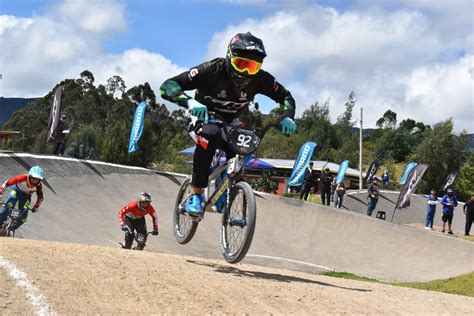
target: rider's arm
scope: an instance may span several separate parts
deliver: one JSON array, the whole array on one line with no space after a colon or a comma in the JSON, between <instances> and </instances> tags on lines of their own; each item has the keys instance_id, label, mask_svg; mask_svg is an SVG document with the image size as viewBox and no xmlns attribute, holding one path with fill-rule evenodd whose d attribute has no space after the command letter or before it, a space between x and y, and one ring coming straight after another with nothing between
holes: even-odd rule
<instances>
[{"instance_id":1,"label":"rider's arm","mask_svg":"<svg viewBox=\"0 0 474 316\"><path fill-rule=\"evenodd\" d=\"M294 119L296 105L294 99L289 91L285 89L285 87L278 82L276 80L272 75L262 70L259 73L258 81L260 85L260 93L265 95L269 97L282 106L284 111L282 116L283 118L288 117Z\"/></svg>"},{"instance_id":2,"label":"rider's arm","mask_svg":"<svg viewBox=\"0 0 474 316\"><path fill-rule=\"evenodd\" d=\"M160 86L160 93L162 98L188 109L188 100L192 98L183 91L199 89L198 88L202 85L208 84L209 75L217 70L216 62L209 61L192 68L189 70L167 80Z\"/></svg>"},{"instance_id":3,"label":"rider's arm","mask_svg":"<svg viewBox=\"0 0 474 316\"><path fill-rule=\"evenodd\" d=\"M40 183L39 182L36 186L36 190L37 198L34 208L38 209L41 205L43 201L44 197L43 196L42 184Z\"/></svg>"},{"instance_id":4,"label":"rider's arm","mask_svg":"<svg viewBox=\"0 0 474 316\"><path fill-rule=\"evenodd\" d=\"M129 213L129 204L126 205L126 206L121 209L118 213L118 216L121 227L125 225L125 214Z\"/></svg>"},{"instance_id":5,"label":"rider's arm","mask_svg":"<svg viewBox=\"0 0 474 316\"><path fill-rule=\"evenodd\" d=\"M5 186L6 187L13 186L11 185L17 184L22 182L26 182L28 178L28 174L23 174L16 176L6 181Z\"/></svg>"},{"instance_id":6,"label":"rider's arm","mask_svg":"<svg viewBox=\"0 0 474 316\"><path fill-rule=\"evenodd\" d=\"M158 221L156 212L152 205L150 204L148 208L148 214L152 217L153 225L153 230L156 231L158 230Z\"/></svg>"}]
</instances>

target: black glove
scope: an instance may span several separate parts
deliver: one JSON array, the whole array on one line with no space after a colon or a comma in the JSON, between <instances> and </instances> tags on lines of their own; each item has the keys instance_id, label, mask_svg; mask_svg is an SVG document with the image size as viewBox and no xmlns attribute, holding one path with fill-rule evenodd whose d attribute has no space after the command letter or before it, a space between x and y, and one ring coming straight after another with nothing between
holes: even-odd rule
<instances>
[{"instance_id":1,"label":"black glove","mask_svg":"<svg viewBox=\"0 0 474 316\"><path fill-rule=\"evenodd\" d=\"M157 236L159 234L158 230L153 230L152 233L152 235Z\"/></svg>"},{"instance_id":2,"label":"black glove","mask_svg":"<svg viewBox=\"0 0 474 316\"><path fill-rule=\"evenodd\" d=\"M126 232L130 232L130 230L128 226L127 225L123 225L121 228L122 231Z\"/></svg>"},{"instance_id":3,"label":"black glove","mask_svg":"<svg viewBox=\"0 0 474 316\"><path fill-rule=\"evenodd\" d=\"M31 212L33 212L34 213L38 211L38 208L37 207L33 207L31 210Z\"/></svg>"}]
</instances>

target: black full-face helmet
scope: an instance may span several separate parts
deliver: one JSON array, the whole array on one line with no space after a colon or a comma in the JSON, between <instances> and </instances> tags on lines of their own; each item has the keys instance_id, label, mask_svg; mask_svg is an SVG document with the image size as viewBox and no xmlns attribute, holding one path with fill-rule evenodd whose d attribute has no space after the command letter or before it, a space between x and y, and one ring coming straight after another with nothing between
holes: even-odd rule
<instances>
[{"instance_id":1,"label":"black full-face helmet","mask_svg":"<svg viewBox=\"0 0 474 316\"><path fill-rule=\"evenodd\" d=\"M264 59L267 55L262 40L256 37L249 32L245 33L239 33L232 38L229 43L228 46L226 58L226 65L228 72L236 87L240 89L244 88L251 82L254 75L257 74Z\"/></svg>"}]
</instances>

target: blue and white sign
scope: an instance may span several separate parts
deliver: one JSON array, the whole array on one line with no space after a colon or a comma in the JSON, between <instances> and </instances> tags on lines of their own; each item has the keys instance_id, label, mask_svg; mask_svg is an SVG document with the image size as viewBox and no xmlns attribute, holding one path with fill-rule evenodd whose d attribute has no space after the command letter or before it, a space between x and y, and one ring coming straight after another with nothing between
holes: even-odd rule
<instances>
[{"instance_id":1,"label":"blue and white sign","mask_svg":"<svg viewBox=\"0 0 474 316\"><path fill-rule=\"evenodd\" d=\"M400 181L401 186L402 185L405 184L405 183L410 172L417 164L418 163L413 162L409 162L405 167L403 175Z\"/></svg>"},{"instance_id":2,"label":"blue and white sign","mask_svg":"<svg viewBox=\"0 0 474 316\"><path fill-rule=\"evenodd\" d=\"M310 162L314 149L318 145L314 142L306 142L301 148L297 159L294 166L289 182L289 186L299 186L303 184L304 177L304 173Z\"/></svg>"},{"instance_id":3,"label":"blue and white sign","mask_svg":"<svg viewBox=\"0 0 474 316\"><path fill-rule=\"evenodd\" d=\"M138 141L142 134L143 130L144 120L145 114L145 110L147 106L147 102L143 100L137 107L135 113L134 120L132 126L128 151L129 153L134 152L138 149Z\"/></svg>"},{"instance_id":4,"label":"blue and white sign","mask_svg":"<svg viewBox=\"0 0 474 316\"><path fill-rule=\"evenodd\" d=\"M336 184L337 184L341 183L344 179L348 166L349 160L344 160L340 165L338 173L336 177Z\"/></svg>"}]
</instances>

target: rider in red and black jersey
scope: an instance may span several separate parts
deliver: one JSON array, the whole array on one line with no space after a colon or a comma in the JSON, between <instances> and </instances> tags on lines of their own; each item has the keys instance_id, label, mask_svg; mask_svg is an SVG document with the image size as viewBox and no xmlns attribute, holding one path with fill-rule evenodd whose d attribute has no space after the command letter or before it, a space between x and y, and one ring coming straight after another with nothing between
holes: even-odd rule
<instances>
[{"instance_id":1,"label":"rider in red and black jersey","mask_svg":"<svg viewBox=\"0 0 474 316\"><path fill-rule=\"evenodd\" d=\"M138 200L131 202L125 206L118 212L118 216L122 230L125 232L125 243L124 248L131 249L134 237L134 231L145 236L145 242L146 240L147 231L146 222L144 216L149 214L152 218L153 224L153 235L158 235L158 222L156 212L151 203L151 196L146 192L142 192L139 196Z\"/></svg>"},{"instance_id":2,"label":"rider in red and black jersey","mask_svg":"<svg viewBox=\"0 0 474 316\"><path fill-rule=\"evenodd\" d=\"M227 152L226 144L222 141L220 128L213 124L207 124L206 120L208 109L221 115L227 122L231 122L250 105L256 94L266 95L284 107L284 111L280 125L283 134L292 134L296 129L296 125L293 120L295 113L295 102L289 91L284 88L271 74L261 69L262 62L266 55L262 40L249 33L238 33L232 38L228 46L226 58L217 58L192 68L188 71L166 80L160 88L161 96L165 99L191 110L194 116L200 117L205 122L197 132L198 136L205 139L196 148L193 162L192 189L186 205L187 212L192 215L201 216L203 211L201 206L203 188L207 187L210 165L215 151L219 146ZM196 90L194 99L183 92L187 90Z\"/></svg>"},{"instance_id":3,"label":"rider in red and black jersey","mask_svg":"<svg viewBox=\"0 0 474 316\"><path fill-rule=\"evenodd\" d=\"M22 174L14 177L8 180L0 186L0 197L7 187L14 186L10 194L9 198L0 212L0 227L8 217L8 209L14 208L17 203L20 210L25 210L30 208L31 198L33 193L36 193L37 199L35 204L31 211L36 212L42 203L43 199L43 194L41 181L44 179L44 172L39 166L35 166L30 169L28 174ZM26 211L21 214L19 219L14 222L12 229L15 230L27 221L28 212Z\"/></svg>"}]
</instances>

